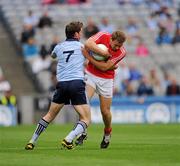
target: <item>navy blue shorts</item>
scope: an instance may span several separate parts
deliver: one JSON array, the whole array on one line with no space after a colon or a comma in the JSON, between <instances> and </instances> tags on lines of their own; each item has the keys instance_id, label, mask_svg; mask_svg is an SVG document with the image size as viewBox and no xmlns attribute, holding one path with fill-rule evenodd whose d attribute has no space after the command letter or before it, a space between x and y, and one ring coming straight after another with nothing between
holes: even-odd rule
<instances>
[{"instance_id":1,"label":"navy blue shorts","mask_svg":"<svg viewBox=\"0 0 180 166\"><path fill-rule=\"evenodd\" d=\"M87 104L88 102L88 100L86 96L85 89L85 84L83 80L75 80L71 81L66 81L58 82L56 86L56 89L53 96L52 101L53 102L59 104L63 104L63 103L67 105L70 104L74 105L78 105Z\"/></svg>"}]
</instances>

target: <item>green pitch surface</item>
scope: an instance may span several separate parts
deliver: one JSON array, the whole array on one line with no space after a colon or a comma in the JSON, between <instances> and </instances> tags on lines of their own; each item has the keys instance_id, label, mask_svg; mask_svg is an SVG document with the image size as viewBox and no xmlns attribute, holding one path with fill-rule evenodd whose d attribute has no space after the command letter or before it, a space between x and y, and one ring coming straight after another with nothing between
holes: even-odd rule
<instances>
[{"instance_id":1,"label":"green pitch surface","mask_svg":"<svg viewBox=\"0 0 180 166\"><path fill-rule=\"evenodd\" d=\"M98 148L102 138L103 125L91 125L89 129L89 134L88 139L83 146L77 147L73 150L60 150L60 142L67 134L71 129L73 125L50 125L47 129L41 136L38 143L33 151L28 151L24 150L24 147L34 130L35 126L2 127L0 127L0 166L180 166L180 124L160 125L113 125L113 133L110 146L107 150Z\"/></svg>"}]
</instances>

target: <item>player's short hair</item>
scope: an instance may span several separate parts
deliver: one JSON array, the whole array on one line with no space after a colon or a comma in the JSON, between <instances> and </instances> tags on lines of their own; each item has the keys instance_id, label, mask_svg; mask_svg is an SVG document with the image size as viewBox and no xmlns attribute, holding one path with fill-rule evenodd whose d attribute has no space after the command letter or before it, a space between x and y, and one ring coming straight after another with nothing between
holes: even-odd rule
<instances>
[{"instance_id":1,"label":"player's short hair","mask_svg":"<svg viewBox=\"0 0 180 166\"><path fill-rule=\"evenodd\" d=\"M65 32L67 38L69 39L73 38L75 33L77 32L78 34L80 32L83 26L83 23L78 21L73 21L75 22L70 22L70 23L66 25Z\"/></svg>"},{"instance_id":2,"label":"player's short hair","mask_svg":"<svg viewBox=\"0 0 180 166\"><path fill-rule=\"evenodd\" d=\"M120 43L124 43L126 40L126 36L124 32L120 31L115 31L113 32L111 37L112 41L116 40Z\"/></svg>"}]
</instances>

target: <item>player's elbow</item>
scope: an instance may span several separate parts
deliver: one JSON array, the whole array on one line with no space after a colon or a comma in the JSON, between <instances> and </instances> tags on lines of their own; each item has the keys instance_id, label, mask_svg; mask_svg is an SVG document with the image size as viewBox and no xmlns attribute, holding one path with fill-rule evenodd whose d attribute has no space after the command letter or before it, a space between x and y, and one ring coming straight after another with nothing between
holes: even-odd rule
<instances>
[{"instance_id":1,"label":"player's elbow","mask_svg":"<svg viewBox=\"0 0 180 166\"><path fill-rule=\"evenodd\" d=\"M108 70L107 66L102 66L100 69L100 70L105 72L106 71Z\"/></svg>"},{"instance_id":2,"label":"player's elbow","mask_svg":"<svg viewBox=\"0 0 180 166\"><path fill-rule=\"evenodd\" d=\"M106 66L102 68L102 71L114 70L114 68L107 66Z\"/></svg>"},{"instance_id":3,"label":"player's elbow","mask_svg":"<svg viewBox=\"0 0 180 166\"><path fill-rule=\"evenodd\" d=\"M54 60L57 56L55 53L52 53L51 56Z\"/></svg>"},{"instance_id":4,"label":"player's elbow","mask_svg":"<svg viewBox=\"0 0 180 166\"><path fill-rule=\"evenodd\" d=\"M106 72L108 70L105 68L103 68L102 71Z\"/></svg>"}]
</instances>

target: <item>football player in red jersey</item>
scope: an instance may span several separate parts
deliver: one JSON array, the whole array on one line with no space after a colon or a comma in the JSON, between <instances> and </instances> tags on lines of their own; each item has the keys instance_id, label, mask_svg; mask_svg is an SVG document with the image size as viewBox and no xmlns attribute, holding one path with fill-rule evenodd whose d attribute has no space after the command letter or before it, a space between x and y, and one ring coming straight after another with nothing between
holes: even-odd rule
<instances>
[{"instance_id":1,"label":"football player in red jersey","mask_svg":"<svg viewBox=\"0 0 180 166\"><path fill-rule=\"evenodd\" d=\"M112 130L112 126L111 121L112 121L112 117L110 109L112 101L113 93L113 81L115 74L115 70L118 66L118 63L125 57L126 53L125 49L123 45L126 40L126 38L125 34L121 31L116 31L111 34L106 32L99 32L93 36L88 39L85 43L85 48L87 49L83 49L83 53L84 55L89 61L86 68L87 79L86 82L86 87L88 98L91 99L95 92L99 95L101 113L105 127L104 128L104 132L103 139L100 146L102 148L107 148L110 142L110 139ZM91 50L93 52L102 56L108 57L106 61L97 61L91 56L87 50ZM77 146L78 145L83 143L84 138L86 138L87 133L85 133L79 137L76 141ZM97 45L98 44L104 44L108 49L108 51L101 50Z\"/></svg>"}]
</instances>

